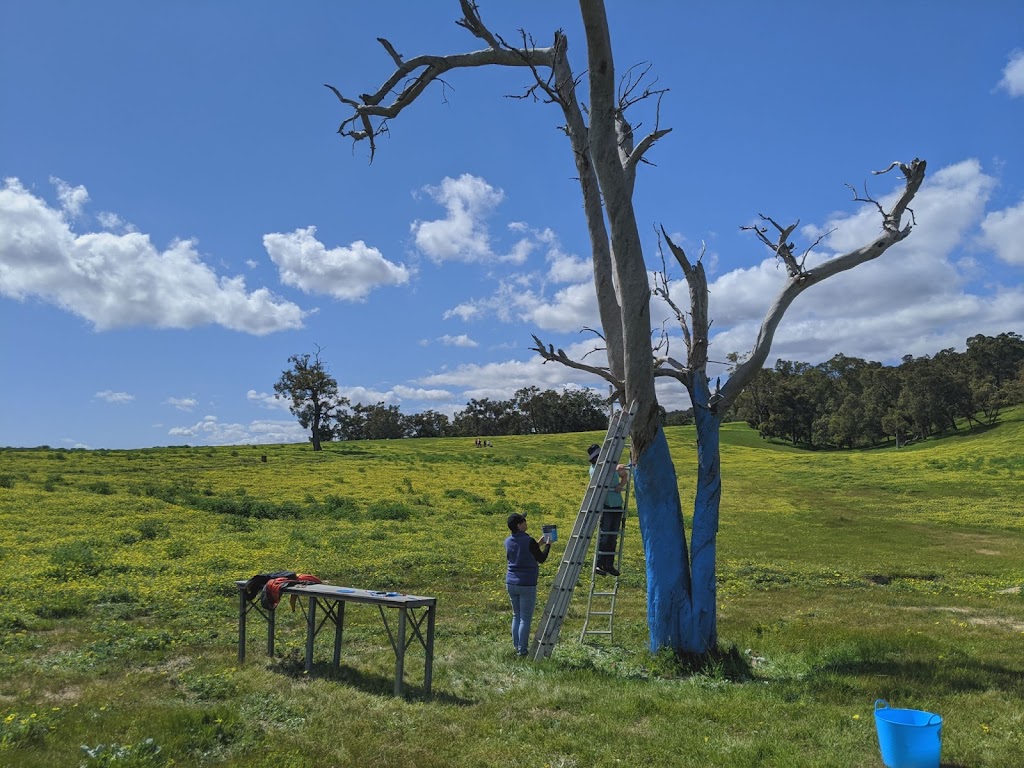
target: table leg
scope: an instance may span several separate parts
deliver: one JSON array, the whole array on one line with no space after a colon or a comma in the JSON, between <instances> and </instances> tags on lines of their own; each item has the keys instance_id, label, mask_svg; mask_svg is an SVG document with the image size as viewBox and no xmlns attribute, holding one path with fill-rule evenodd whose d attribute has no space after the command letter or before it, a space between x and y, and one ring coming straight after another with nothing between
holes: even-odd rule
<instances>
[{"instance_id":1,"label":"table leg","mask_svg":"<svg viewBox=\"0 0 1024 768\"><path fill-rule=\"evenodd\" d=\"M427 620L427 640L425 650L426 661L425 659L424 686L426 695L430 695L432 683L432 669L434 649L435 614L436 610L436 606L429 606Z\"/></svg>"},{"instance_id":2,"label":"table leg","mask_svg":"<svg viewBox=\"0 0 1024 768\"><path fill-rule=\"evenodd\" d=\"M396 650L396 672L394 692L396 696L402 695L403 686L404 670L405 639L406 633L406 617L407 609L402 606L399 610Z\"/></svg>"},{"instance_id":3,"label":"table leg","mask_svg":"<svg viewBox=\"0 0 1024 768\"><path fill-rule=\"evenodd\" d=\"M239 588L239 630L238 653L238 659L239 663L244 662L245 658L246 644L246 631L247 603L244 589Z\"/></svg>"},{"instance_id":4,"label":"table leg","mask_svg":"<svg viewBox=\"0 0 1024 768\"><path fill-rule=\"evenodd\" d=\"M276 614L275 609L272 608L268 610L267 617L268 630L267 651L269 657L273 657L275 650L275 620Z\"/></svg>"},{"instance_id":5,"label":"table leg","mask_svg":"<svg viewBox=\"0 0 1024 768\"><path fill-rule=\"evenodd\" d=\"M307 673L312 672L313 658L313 649L316 630L316 614L317 598L311 594L308 599L307 624L306 656L305 663L305 669Z\"/></svg>"},{"instance_id":6,"label":"table leg","mask_svg":"<svg viewBox=\"0 0 1024 768\"><path fill-rule=\"evenodd\" d=\"M338 601L336 604L337 608L336 613L336 621L335 638L333 663L335 667L339 667L340 663L345 606L345 601Z\"/></svg>"}]
</instances>

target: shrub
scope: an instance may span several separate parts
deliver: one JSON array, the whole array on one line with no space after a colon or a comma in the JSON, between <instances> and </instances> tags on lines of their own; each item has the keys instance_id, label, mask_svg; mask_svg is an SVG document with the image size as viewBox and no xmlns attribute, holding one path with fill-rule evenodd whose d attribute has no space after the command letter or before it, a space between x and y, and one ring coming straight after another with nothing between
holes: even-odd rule
<instances>
[{"instance_id":1,"label":"shrub","mask_svg":"<svg viewBox=\"0 0 1024 768\"><path fill-rule=\"evenodd\" d=\"M51 553L50 560L54 568L54 575L63 580L82 574L96 576L104 569L99 556L88 541L78 540L58 545Z\"/></svg>"},{"instance_id":2,"label":"shrub","mask_svg":"<svg viewBox=\"0 0 1024 768\"><path fill-rule=\"evenodd\" d=\"M327 516L336 519L347 516L351 516L358 512L358 505L355 499L349 497L334 495L329 495L324 498L322 508Z\"/></svg>"},{"instance_id":3,"label":"shrub","mask_svg":"<svg viewBox=\"0 0 1024 768\"><path fill-rule=\"evenodd\" d=\"M99 481L86 485L86 489L100 495L112 495L115 491L109 482L105 481Z\"/></svg>"},{"instance_id":4,"label":"shrub","mask_svg":"<svg viewBox=\"0 0 1024 768\"><path fill-rule=\"evenodd\" d=\"M14 476L10 475L0 475L0 488L10 489L14 489L15 480Z\"/></svg>"},{"instance_id":5,"label":"shrub","mask_svg":"<svg viewBox=\"0 0 1024 768\"><path fill-rule=\"evenodd\" d=\"M140 538L146 540L169 537L170 533L168 525L164 522L152 519L145 519L138 526L138 530Z\"/></svg>"},{"instance_id":6,"label":"shrub","mask_svg":"<svg viewBox=\"0 0 1024 768\"><path fill-rule=\"evenodd\" d=\"M370 519L377 520L392 520L401 521L408 520L412 513L410 509L400 502L382 501L378 501L371 504L367 511L367 515Z\"/></svg>"}]
</instances>

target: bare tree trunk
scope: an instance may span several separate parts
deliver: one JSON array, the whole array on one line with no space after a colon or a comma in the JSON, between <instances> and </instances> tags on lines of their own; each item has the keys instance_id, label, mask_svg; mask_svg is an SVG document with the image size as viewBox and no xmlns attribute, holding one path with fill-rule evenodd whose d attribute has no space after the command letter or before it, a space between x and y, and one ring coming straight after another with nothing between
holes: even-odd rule
<instances>
[{"instance_id":1,"label":"bare tree trunk","mask_svg":"<svg viewBox=\"0 0 1024 768\"><path fill-rule=\"evenodd\" d=\"M376 91L352 98L329 86L350 114L337 131L355 141L369 141L371 161L376 149L375 138L436 79L450 70L484 66L527 67L535 78L526 95L544 94L561 107L578 171L594 265L594 278L608 358L608 367L583 364L535 338L535 352L550 360L599 376L611 384L623 402L638 405L632 428L635 494L647 565L650 647L704 653L717 644L716 548L721 490L719 431L722 415L766 361L776 328L789 305L803 290L835 274L875 258L908 235L912 226L900 227L902 218L924 178L925 162L895 163L907 178L905 191L888 211L870 197L853 199L874 204L882 215L884 233L869 244L810 269L792 253L789 238L797 225L784 228L765 218L780 234L777 244L766 239L767 226L752 228L786 266L789 278L764 319L755 346L722 387L712 392L706 375L710 324L707 283L700 259L695 264L662 232L687 277L691 312L684 313L671 300L666 272L655 290L672 307L681 324L689 358L685 366L667 357L654 361L651 342L650 285L632 200L637 168L645 154L667 131L657 126L637 144L624 112L632 103L659 93L649 89L631 96L632 84L617 96L610 34L603 0L578 0L586 34L590 101L588 125L576 97L576 82L567 59L568 41L559 31L551 48L537 48L524 32L521 47L513 47L487 29L473 0L459 0L464 16L458 23L487 45L484 49L462 54L403 58L385 38L379 40L395 64L395 71ZM697 431L698 463L691 545L689 552L674 467L662 427L654 383L656 376L671 376L687 388L693 405Z\"/></svg>"}]
</instances>

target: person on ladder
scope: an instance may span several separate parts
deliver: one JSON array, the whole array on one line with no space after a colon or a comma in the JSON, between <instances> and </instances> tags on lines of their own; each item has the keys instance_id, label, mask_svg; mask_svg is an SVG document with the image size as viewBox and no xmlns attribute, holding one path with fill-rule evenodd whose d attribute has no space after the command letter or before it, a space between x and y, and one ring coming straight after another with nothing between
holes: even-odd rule
<instances>
[{"instance_id":1,"label":"person on ladder","mask_svg":"<svg viewBox=\"0 0 1024 768\"><path fill-rule=\"evenodd\" d=\"M621 529L623 513L623 500L622 491L625 489L628 477L628 466L620 463L616 468L620 480L614 489L606 491L602 513L598 543L596 573L602 576L606 575L619 576L619 571L615 566L615 559L618 546L617 538ZM600 445L594 443L587 449L590 463L589 474L593 476L600 453Z\"/></svg>"}]
</instances>

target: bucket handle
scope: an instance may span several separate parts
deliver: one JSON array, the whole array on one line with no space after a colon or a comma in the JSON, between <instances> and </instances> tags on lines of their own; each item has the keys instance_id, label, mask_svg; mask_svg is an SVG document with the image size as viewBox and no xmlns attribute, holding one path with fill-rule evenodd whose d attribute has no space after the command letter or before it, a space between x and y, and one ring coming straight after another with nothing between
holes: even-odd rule
<instances>
[{"instance_id":1,"label":"bucket handle","mask_svg":"<svg viewBox=\"0 0 1024 768\"><path fill-rule=\"evenodd\" d=\"M880 709L889 708L890 706L886 700L882 699L876 699L875 704L874 702L874 707L876 711Z\"/></svg>"},{"instance_id":2,"label":"bucket handle","mask_svg":"<svg viewBox=\"0 0 1024 768\"><path fill-rule=\"evenodd\" d=\"M941 723L942 719L940 715L936 714L932 714L927 723L928 726L934 725L937 723Z\"/></svg>"}]
</instances>

